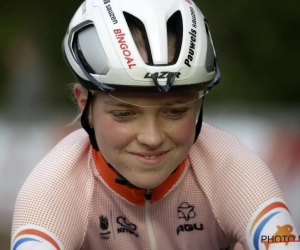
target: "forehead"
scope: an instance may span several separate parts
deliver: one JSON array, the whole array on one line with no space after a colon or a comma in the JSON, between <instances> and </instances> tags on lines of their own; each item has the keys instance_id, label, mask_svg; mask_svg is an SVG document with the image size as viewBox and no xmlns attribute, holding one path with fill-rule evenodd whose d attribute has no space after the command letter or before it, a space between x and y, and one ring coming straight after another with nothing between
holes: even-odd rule
<instances>
[{"instance_id":1,"label":"forehead","mask_svg":"<svg viewBox=\"0 0 300 250\"><path fill-rule=\"evenodd\" d=\"M195 91L188 91L184 92L174 92L162 93L156 92L158 93L132 92L113 92L112 94L108 94L101 92L97 93L102 102L107 105L120 106L124 106L125 104L141 106L173 106L188 103L198 99L199 92Z\"/></svg>"}]
</instances>

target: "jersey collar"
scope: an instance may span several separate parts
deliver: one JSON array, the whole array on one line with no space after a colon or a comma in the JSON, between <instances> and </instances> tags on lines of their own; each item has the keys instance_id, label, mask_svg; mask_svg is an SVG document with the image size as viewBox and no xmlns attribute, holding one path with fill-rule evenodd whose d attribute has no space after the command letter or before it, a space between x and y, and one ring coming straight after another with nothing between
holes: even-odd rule
<instances>
[{"instance_id":1,"label":"jersey collar","mask_svg":"<svg viewBox=\"0 0 300 250\"><path fill-rule=\"evenodd\" d=\"M143 206L145 203L145 194L146 190L141 188L124 186L115 182L115 180L118 175L116 171L110 167L108 165L103 157L100 152L93 149L93 157L98 171L100 175L109 187L117 193L126 199L130 202L136 205ZM173 186L178 180L182 174L185 168L186 158L173 173L161 184L157 187L152 190L152 195L150 203L157 201L164 197L165 195Z\"/></svg>"}]
</instances>

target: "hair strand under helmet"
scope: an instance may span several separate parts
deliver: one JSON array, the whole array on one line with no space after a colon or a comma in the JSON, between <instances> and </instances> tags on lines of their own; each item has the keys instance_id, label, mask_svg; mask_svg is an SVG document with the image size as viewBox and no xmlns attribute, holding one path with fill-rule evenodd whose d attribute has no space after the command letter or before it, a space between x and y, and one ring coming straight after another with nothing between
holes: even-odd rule
<instances>
[{"instance_id":1,"label":"hair strand under helmet","mask_svg":"<svg viewBox=\"0 0 300 250\"><path fill-rule=\"evenodd\" d=\"M170 0L162 2L158 0L143 0L142 6L138 0L86 0L79 8L72 19L63 42L63 53L67 63L81 84L88 90L99 90L109 93L115 91L162 92L195 90L209 92L220 80L220 73L212 40L207 22L194 2L183 0ZM145 43L145 48L149 61L144 62L130 30L130 23L134 23L140 30ZM87 103L83 112L81 121L84 128L89 135L93 148L99 150L93 130L88 123L88 111L92 96L89 92ZM168 33L172 27L176 39L174 58L169 62L168 55ZM203 111L203 100L196 127L195 141L201 130Z\"/></svg>"}]
</instances>

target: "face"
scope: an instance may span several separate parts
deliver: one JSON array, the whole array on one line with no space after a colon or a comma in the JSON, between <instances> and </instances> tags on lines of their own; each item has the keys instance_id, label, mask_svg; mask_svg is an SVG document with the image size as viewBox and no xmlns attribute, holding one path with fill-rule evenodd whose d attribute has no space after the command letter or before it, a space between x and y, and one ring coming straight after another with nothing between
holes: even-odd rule
<instances>
[{"instance_id":1,"label":"face","mask_svg":"<svg viewBox=\"0 0 300 250\"><path fill-rule=\"evenodd\" d=\"M174 171L187 155L194 141L195 132L196 114L199 107L199 100L189 104L179 104L197 99L198 92L180 93L125 93L113 94L118 98L127 102L136 104L140 106L135 106L119 101L112 97L102 92L94 93L90 119L92 128L94 128L97 142L101 153L107 162L111 164L115 169L131 183L137 187L150 189L159 185ZM139 107L141 106L160 106L161 107Z\"/></svg>"}]
</instances>

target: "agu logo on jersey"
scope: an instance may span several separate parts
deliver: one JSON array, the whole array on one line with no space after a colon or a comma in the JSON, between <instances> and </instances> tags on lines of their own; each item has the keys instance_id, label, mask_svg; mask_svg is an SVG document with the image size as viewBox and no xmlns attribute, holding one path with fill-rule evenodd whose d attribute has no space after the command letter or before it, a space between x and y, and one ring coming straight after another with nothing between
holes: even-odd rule
<instances>
[{"instance_id":1,"label":"agu logo on jersey","mask_svg":"<svg viewBox=\"0 0 300 250\"><path fill-rule=\"evenodd\" d=\"M30 249L34 249L36 247L40 247L37 249L54 250L62 250L64 249L62 245L59 240L55 237L55 235L51 233L44 228L32 225L27 225L22 227L21 227L16 231L14 235L11 249L14 250Z\"/></svg>"},{"instance_id":2,"label":"agu logo on jersey","mask_svg":"<svg viewBox=\"0 0 300 250\"><path fill-rule=\"evenodd\" d=\"M260 207L254 214L248 224L247 231L247 236L249 244L253 249L258 250L283 250L294 249L299 248L300 244L297 240L295 228L293 225L293 223L290 212L284 200L278 198L274 198L261 205Z\"/></svg>"}]
</instances>

